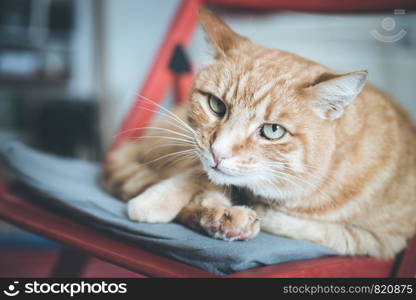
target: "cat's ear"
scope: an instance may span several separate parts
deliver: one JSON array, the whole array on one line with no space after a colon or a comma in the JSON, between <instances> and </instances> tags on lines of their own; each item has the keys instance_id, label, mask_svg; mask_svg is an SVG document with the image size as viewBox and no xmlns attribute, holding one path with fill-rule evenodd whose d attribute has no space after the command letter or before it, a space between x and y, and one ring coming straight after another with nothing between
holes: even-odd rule
<instances>
[{"instance_id":1,"label":"cat's ear","mask_svg":"<svg viewBox=\"0 0 416 300\"><path fill-rule=\"evenodd\" d=\"M334 120L340 117L343 113L345 109L359 94L365 85L368 75L368 71L359 71L333 76L329 79L320 82L307 89L312 93L312 101L311 105L313 110L323 119Z\"/></svg>"},{"instance_id":2,"label":"cat's ear","mask_svg":"<svg viewBox=\"0 0 416 300\"><path fill-rule=\"evenodd\" d=\"M215 57L227 55L227 52L237 47L240 42L247 41L247 38L243 37L232 31L230 27L221 20L210 11L204 8L199 8L199 14L201 23L206 35L206 37L209 42L213 47L215 51Z\"/></svg>"}]
</instances>

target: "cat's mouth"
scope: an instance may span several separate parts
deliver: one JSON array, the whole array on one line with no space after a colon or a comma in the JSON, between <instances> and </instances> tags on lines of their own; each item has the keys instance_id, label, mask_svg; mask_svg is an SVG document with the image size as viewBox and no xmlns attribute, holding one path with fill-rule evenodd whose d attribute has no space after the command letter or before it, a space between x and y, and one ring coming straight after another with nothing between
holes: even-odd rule
<instances>
[{"instance_id":1,"label":"cat's mouth","mask_svg":"<svg viewBox=\"0 0 416 300\"><path fill-rule=\"evenodd\" d=\"M243 177L244 174L241 173L236 170L227 167L222 164L218 164L214 162L211 156L207 155L202 155L201 157L201 161L204 168L205 172L212 176L213 176L224 179L225 180L227 179Z\"/></svg>"},{"instance_id":2,"label":"cat's mouth","mask_svg":"<svg viewBox=\"0 0 416 300\"><path fill-rule=\"evenodd\" d=\"M221 175L223 177L230 177L234 178L243 177L244 174L241 174L240 172L227 168L223 166L209 166L210 171L217 175Z\"/></svg>"},{"instance_id":3,"label":"cat's mouth","mask_svg":"<svg viewBox=\"0 0 416 300\"><path fill-rule=\"evenodd\" d=\"M211 166L211 170L222 175L235 177L239 175L231 174L228 172L224 171L224 169L222 169L218 166Z\"/></svg>"}]
</instances>

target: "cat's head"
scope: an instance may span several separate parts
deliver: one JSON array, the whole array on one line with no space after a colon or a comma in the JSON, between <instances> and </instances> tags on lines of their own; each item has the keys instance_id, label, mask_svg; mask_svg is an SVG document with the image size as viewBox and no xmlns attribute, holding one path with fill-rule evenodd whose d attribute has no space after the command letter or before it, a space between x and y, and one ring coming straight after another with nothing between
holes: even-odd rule
<instances>
[{"instance_id":1,"label":"cat's head","mask_svg":"<svg viewBox=\"0 0 416 300\"><path fill-rule=\"evenodd\" d=\"M321 65L287 52L269 49L255 44L234 32L223 22L207 10L201 10L199 15L208 40L214 51L214 61L197 74L191 94L188 117L191 125L197 133L196 140L203 167L208 176L213 183L247 187L257 194L273 199L294 196L310 189L306 181L319 176L319 169L326 164L335 146L334 136L335 124L340 120L348 106L361 91L367 79L367 71L361 71L338 75Z\"/></svg>"}]
</instances>

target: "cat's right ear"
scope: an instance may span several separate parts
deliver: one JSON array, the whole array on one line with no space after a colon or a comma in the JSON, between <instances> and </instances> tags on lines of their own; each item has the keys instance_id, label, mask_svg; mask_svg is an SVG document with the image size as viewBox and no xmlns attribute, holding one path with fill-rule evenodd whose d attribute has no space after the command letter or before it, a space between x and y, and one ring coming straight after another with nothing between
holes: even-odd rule
<instances>
[{"instance_id":1,"label":"cat's right ear","mask_svg":"<svg viewBox=\"0 0 416 300\"><path fill-rule=\"evenodd\" d=\"M247 38L241 36L231 30L231 28L209 10L204 8L199 8L199 14L201 23L206 35L206 37L209 42L213 47L215 51L215 58L226 56L229 51L236 48L242 42L247 41Z\"/></svg>"},{"instance_id":2,"label":"cat's right ear","mask_svg":"<svg viewBox=\"0 0 416 300\"><path fill-rule=\"evenodd\" d=\"M365 71L358 71L339 75L335 75L331 78L318 83L306 89L312 94L313 100L311 104L313 110L323 119L334 120L342 116L346 108L358 95L366 84L368 72L364 70Z\"/></svg>"}]
</instances>

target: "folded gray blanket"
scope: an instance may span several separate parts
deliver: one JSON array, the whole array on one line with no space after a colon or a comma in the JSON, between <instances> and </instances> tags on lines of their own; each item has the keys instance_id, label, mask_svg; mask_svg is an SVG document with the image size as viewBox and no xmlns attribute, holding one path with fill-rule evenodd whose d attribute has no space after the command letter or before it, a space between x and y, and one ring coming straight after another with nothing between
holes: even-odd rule
<instances>
[{"instance_id":1,"label":"folded gray blanket","mask_svg":"<svg viewBox=\"0 0 416 300\"><path fill-rule=\"evenodd\" d=\"M283 238L265 233L261 233L252 240L231 242L216 240L175 223L163 224L155 224L137 223L129 220L126 215L126 205L111 196L102 190L98 182L99 166L80 160L61 158L34 150L17 141L3 140L0 144L0 158L21 181L45 195L49 204L56 205L68 212L73 218L78 218L80 222L87 222L92 226L105 230L116 236L128 239L137 243L141 247L153 252L220 275L227 274L246 269L290 261L330 255L335 255L333 251L320 245L304 241Z\"/></svg>"}]
</instances>

